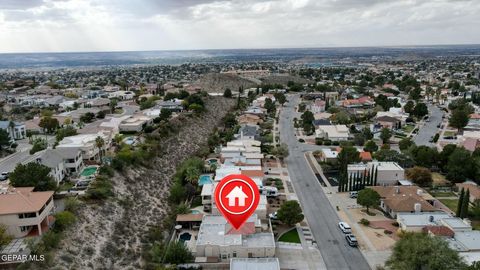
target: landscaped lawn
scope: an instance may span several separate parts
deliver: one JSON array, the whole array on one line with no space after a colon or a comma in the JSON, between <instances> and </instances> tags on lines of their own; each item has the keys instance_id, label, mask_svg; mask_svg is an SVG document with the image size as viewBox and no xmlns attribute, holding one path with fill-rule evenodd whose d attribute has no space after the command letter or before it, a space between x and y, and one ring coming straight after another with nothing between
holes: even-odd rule
<instances>
[{"instance_id":1,"label":"landscaped lawn","mask_svg":"<svg viewBox=\"0 0 480 270\"><path fill-rule=\"evenodd\" d=\"M432 175L433 180L433 184L437 186L445 186L449 184L449 182L450 181L446 180L445 176L442 175L436 172L433 172Z\"/></svg>"},{"instance_id":2,"label":"landscaped lawn","mask_svg":"<svg viewBox=\"0 0 480 270\"><path fill-rule=\"evenodd\" d=\"M457 208L458 200L454 199L439 199L439 201L443 203L445 205L451 210L455 212L457 211Z\"/></svg>"},{"instance_id":3,"label":"landscaped lawn","mask_svg":"<svg viewBox=\"0 0 480 270\"><path fill-rule=\"evenodd\" d=\"M429 191L430 194L435 197L450 197L457 196L452 192L435 191L434 191Z\"/></svg>"},{"instance_id":4,"label":"landscaped lawn","mask_svg":"<svg viewBox=\"0 0 480 270\"><path fill-rule=\"evenodd\" d=\"M65 182L58 186L58 191L67 191L72 188L73 188L74 184L69 182Z\"/></svg>"},{"instance_id":5,"label":"landscaped lawn","mask_svg":"<svg viewBox=\"0 0 480 270\"><path fill-rule=\"evenodd\" d=\"M454 131L445 131L444 133L444 137L455 136L456 134L456 132Z\"/></svg>"},{"instance_id":6,"label":"landscaped lawn","mask_svg":"<svg viewBox=\"0 0 480 270\"><path fill-rule=\"evenodd\" d=\"M300 243L300 239L297 231L296 228L294 228L289 231L285 233L280 237L278 241L283 242L296 243Z\"/></svg>"},{"instance_id":7,"label":"landscaped lawn","mask_svg":"<svg viewBox=\"0 0 480 270\"><path fill-rule=\"evenodd\" d=\"M402 127L402 130L407 134L411 132L415 127L416 126L410 125L406 125Z\"/></svg>"}]
</instances>

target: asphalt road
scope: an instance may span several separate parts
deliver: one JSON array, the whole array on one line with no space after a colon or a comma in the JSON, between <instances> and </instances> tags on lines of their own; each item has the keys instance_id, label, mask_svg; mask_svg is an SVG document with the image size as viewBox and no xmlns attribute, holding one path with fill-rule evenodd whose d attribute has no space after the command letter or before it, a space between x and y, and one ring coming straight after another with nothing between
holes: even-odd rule
<instances>
[{"instance_id":1,"label":"asphalt road","mask_svg":"<svg viewBox=\"0 0 480 270\"><path fill-rule=\"evenodd\" d=\"M293 119L295 117L300 118L296 114L294 108L299 102L299 95L289 97L289 103L285 105L280 115L280 124L279 128L281 141L289 146L289 155L286 160L290 177L296 193L302 206L303 211L327 268L328 269L353 269L357 270L370 269L369 265L361 253L357 248L350 247L346 242L344 234L339 230L338 225L339 219L335 210L330 203L319 183L308 164L304 156L304 152L320 149L318 146L302 144L298 142L294 134Z\"/></svg>"},{"instance_id":2,"label":"asphalt road","mask_svg":"<svg viewBox=\"0 0 480 270\"><path fill-rule=\"evenodd\" d=\"M430 122L424 122L424 125L420 127L419 131L413 139L416 145L421 145L434 146L434 144L429 142L431 139L440 129L436 127L442 122L442 118L443 112L436 106L432 105L428 105L429 115Z\"/></svg>"}]
</instances>

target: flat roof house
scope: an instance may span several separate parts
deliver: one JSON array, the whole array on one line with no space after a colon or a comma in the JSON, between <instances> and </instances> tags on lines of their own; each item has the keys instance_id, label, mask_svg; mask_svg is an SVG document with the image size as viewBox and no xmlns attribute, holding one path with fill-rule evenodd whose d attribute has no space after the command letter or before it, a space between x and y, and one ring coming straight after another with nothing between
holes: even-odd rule
<instances>
[{"instance_id":1,"label":"flat roof house","mask_svg":"<svg viewBox=\"0 0 480 270\"><path fill-rule=\"evenodd\" d=\"M316 130L316 137L321 138L328 139L334 141L345 141L349 139L349 130L347 126L345 125L319 125L317 129Z\"/></svg>"},{"instance_id":2,"label":"flat roof house","mask_svg":"<svg viewBox=\"0 0 480 270\"><path fill-rule=\"evenodd\" d=\"M56 149L60 149L71 148L80 149L82 156L84 160L98 160L100 155L100 151L95 142L96 138L99 137L103 138L104 142L105 142L104 146L102 150L103 151L109 148L111 143L111 138L109 132L100 131L95 134L83 134L72 136L66 137L61 141L59 143Z\"/></svg>"},{"instance_id":3,"label":"flat roof house","mask_svg":"<svg viewBox=\"0 0 480 270\"><path fill-rule=\"evenodd\" d=\"M391 186L393 185L397 185L399 181L405 180L405 170L399 165L395 162L386 162L372 161L365 164L361 163L357 164L349 164L347 168L348 175L358 173L356 172L363 173L365 170L370 171L377 170L377 185L387 185Z\"/></svg>"},{"instance_id":4,"label":"flat roof house","mask_svg":"<svg viewBox=\"0 0 480 270\"><path fill-rule=\"evenodd\" d=\"M18 188L4 188L0 190L0 224L5 224L7 233L15 238L20 238L29 235L40 235L47 230L51 223L49 217L53 212L54 207L53 198L54 191L33 192L34 187L22 187Z\"/></svg>"},{"instance_id":5,"label":"flat roof house","mask_svg":"<svg viewBox=\"0 0 480 270\"><path fill-rule=\"evenodd\" d=\"M252 259L244 258L235 258L230 260L230 270L280 270L280 266L278 258L250 258Z\"/></svg>"}]
</instances>

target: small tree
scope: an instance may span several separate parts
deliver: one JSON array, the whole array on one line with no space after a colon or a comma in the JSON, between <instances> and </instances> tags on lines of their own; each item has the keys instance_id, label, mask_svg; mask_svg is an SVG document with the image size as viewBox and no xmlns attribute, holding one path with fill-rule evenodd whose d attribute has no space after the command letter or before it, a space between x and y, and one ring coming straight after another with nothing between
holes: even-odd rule
<instances>
[{"instance_id":1,"label":"small tree","mask_svg":"<svg viewBox=\"0 0 480 270\"><path fill-rule=\"evenodd\" d=\"M469 205L469 203L470 193L468 188L465 193L465 195L461 203L462 204L461 207L460 218L464 218L468 217Z\"/></svg>"},{"instance_id":2,"label":"small tree","mask_svg":"<svg viewBox=\"0 0 480 270\"><path fill-rule=\"evenodd\" d=\"M462 188L460 194L457 204L456 216L459 217L461 216L462 206L464 199L465 195L465 191L464 188Z\"/></svg>"},{"instance_id":3,"label":"small tree","mask_svg":"<svg viewBox=\"0 0 480 270\"><path fill-rule=\"evenodd\" d=\"M293 201L288 201L283 204L278 211L277 216L280 221L289 226L292 226L299 222L300 222L304 219L304 215L302 214L302 210L300 206L297 201L291 200Z\"/></svg>"},{"instance_id":4,"label":"small tree","mask_svg":"<svg viewBox=\"0 0 480 270\"><path fill-rule=\"evenodd\" d=\"M380 139L381 137L383 144L388 143L388 142L392 136L392 133L390 129L388 128L382 128L381 132L380 133Z\"/></svg>"},{"instance_id":5,"label":"small tree","mask_svg":"<svg viewBox=\"0 0 480 270\"><path fill-rule=\"evenodd\" d=\"M10 144L10 137L7 131L3 129L0 129L0 149L4 149L4 148L9 146Z\"/></svg>"},{"instance_id":6,"label":"small tree","mask_svg":"<svg viewBox=\"0 0 480 270\"><path fill-rule=\"evenodd\" d=\"M103 138L99 136L97 136L95 140L95 144L96 146L99 150L99 154L100 162L102 161L102 156L103 148L105 144L105 142Z\"/></svg>"},{"instance_id":7,"label":"small tree","mask_svg":"<svg viewBox=\"0 0 480 270\"><path fill-rule=\"evenodd\" d=\"M417 270L424 269L450 270L451 269L465 269L465 264L462 259L456 251L451 249L446 241L439 237L432 237L427 234L421 233L406 233L400 240L395 243L392 254L385 264L390 269L394 270L413 269Z\"/></svg>"},{"instance_id":8,"label":"small tree","mask_svg":"<svg viewBox=\"0 0 480 270\"><path fill-rule=\"evenodd\" d=\"M281 145L275 148L273 154L277 156L278 158L282 160L289 155L289 153L288 146L285 144L281 144Z\"/></svg>"},{"instance_id":9,"label":"small tree","mask_svg":"<svg viewBox=\"0 0 480 270\"><path fill-rule=\"evenodd\" d=\"M358 192L357 203L365 207L366 207L367 214L368 212L369 214L369 208L378 206L380 203L380 196L375 190L368 188L367 188Z\"/></svg>"},{"instance_id":10,"label":"small tree","mask_svg":"<svg viewBox=\"0 0 480 270\"><path fill-rule=\"evenodd\" d=\"M427 187L432 185L433 180L431 171L428 169L423 167L415 166L415 167L408 169L407 168L406 174L407 178L412 181L416 184L423 187Z\"/></svg>"},{"instance_id":11,"label":"small tree","mask_svg":"<svg viewBox=\"0 0 480 270\"><path fill-rule=\"evenodd\" d=\"M112 114L115 113L116 105L117 107L118 102L116 98L112 98L114 99L111 99L109 104L110 110Z\"/></svg>"},{"instance_id":12,"label":"small tree","mask_svg":"<svg viewBox=\"0 0 480 270\"><path fill-rule=\"evenodd\" d=\"M378 146L377 145L374 141L370 140L364 145L364 151L366 151L372 153L377 151L378 150Z\"/></svg>"},{"instance_id":13,"label":"small tree","mask_svg":"<svg viewBox=\"0 0 480 270\"><path fill-rule=\"evenodd\" d=\"M194 258L190 251L187 248L184 243L178 241L174 242L173 242L169 245L165 254L165 261L166 263L175 264L179 264L191 262Z\"/></svg>"},{"instance_id":14,"label":"small tree","mask_svg":"<svg viewBox=\"0 0 480 270\"><path fill-rule=\"evenodd\" d=\"M69 226L75 222L76 218L74 214L68 211L63 211L56 214L55 215L55 230L59 232L62 231L63 231L69 227Z\"/></svg>"},{"instance_id":15,"label":"small tree","mask_svg":"<svg viewBox=\"0 0 480 270\"><path fill-rule=\"evenodd\" d=\"M15 187L35 187L35 191L40 191L55 190L56 184L53 179L49 174L51 169L41 164L34 162L32 162L25 165L23 164L18 164L14 170L10 175L10 184Z\"/></svg>"},{"instance_id":16,"label":"small tree","mask_svg":"<svg viewBox=\"0 0 480 270\"><path fill-rule=\"evenodd\" d=\"M228 88L226 88L223 95L225 98L232 98L232 91Z\"/></svg>"},{"instance_id":17,"label":"small tree","mask_svg":"<svg viewBox=\"0 0 480 270\"><path fill-rule=\"evenodd\" d=\"M455 109L452 113L452 114L449 120L449 125L460 130L464 128L468 123L469 119L469 113L467 110L463 109Z\"/></svg>"},{"instance_id":18,"label":"small tree","mask_svg":"<svg viewBox=\"0 0 480 270\"><path fill-rule=\"evenodd\" d=\"M9 235L8 235L6 231L6 227L2 224L0 224L0 248L1 248L9 243L13 238Z\"/></svg>"},{"instance_id":19,"label":"small tree","mask_svg":"<svg viewBox=\"0 0 480 270\"><path fill-rule=\"evenodd\" d=\"M399 144L399 148L401 151L405 151L406 150L413 145L414 145L414 142L409 138L405 138L401 140L400 140Z\"/></svg>"}]
</instances>

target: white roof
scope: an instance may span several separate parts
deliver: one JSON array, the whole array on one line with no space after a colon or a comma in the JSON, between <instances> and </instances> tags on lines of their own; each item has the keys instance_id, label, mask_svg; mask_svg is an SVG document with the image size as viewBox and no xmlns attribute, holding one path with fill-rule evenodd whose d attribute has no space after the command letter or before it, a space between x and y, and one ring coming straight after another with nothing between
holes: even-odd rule
<instances>
[{"instance_id":1,"label":"white roof","mask_svg":"<svg viewBox=\"0 0 480 270\"><path fill-rule=\"evenodd\" d=\"M201 196L212 196L214 188L214 185L212 184L204 184L202 187Z\"/></svg>"},{"instance_id":2,"label":"white roof","mask_svg":"<svg viewBox=\"0 0 480 270\"><path fill-rule=\"evenodd\" d=\"M275 247L275 243L273 233L269 232L259 233L255 233L250 235L232 234L224 234L228 228L226 219L222 216L218 215L204 215L199 231L196 245L232 246L257 247ZM261 223L256 213L254 214L248 218L247 222L254 222L256 227L260 227Z\"/></svg>"},{"instance_id":3,"label":"white roof","mask_svg":"<svg viewBox=\"0 0 480 270\"><path fill-rule=\"evenodd\" d=\"M230 270L280 270L280 267L278 258L232 258L230 262Z\"/></svg>"},{"instance_id":4,"label":"white roof","mask_svg":"<svg viewBox=\"0 0 480 270\"><path fill-rule=\"evenodd\" d=\"M444 212L421 212L419 213L399 213L397 214L397 218L398 222L407 226L420 226L435 225L439 225L436 223L442 219L448 218L452 217L448 214ZM433 217L433 221L431 222L429 217Z\"/></svg>"},{"instance_id":5,"label":"white roof","mask_svg":"<svg viewBox=\"0 0 480 270\"><path fill-rule=\"evenodd\" d=\"M323 154L326 158L336 158L338 157L338 153L337 151L333 151L330 149L323 149L321 150Z\"/></svg>"},{"instance_id":6,"label":"white roof","mask_svg":"<svg viewBox=\"0 0 480 270\"><path fill-rule=\"evenodd\" d=\"M463 246L468 250L480 250L480 231L476 231L472 230L473 231L459 232L455 232L455 237L454 235L455 240Z\"/></svg>"}]
</instances>

